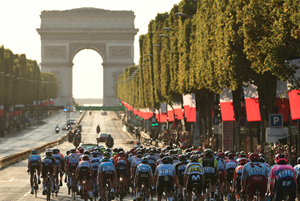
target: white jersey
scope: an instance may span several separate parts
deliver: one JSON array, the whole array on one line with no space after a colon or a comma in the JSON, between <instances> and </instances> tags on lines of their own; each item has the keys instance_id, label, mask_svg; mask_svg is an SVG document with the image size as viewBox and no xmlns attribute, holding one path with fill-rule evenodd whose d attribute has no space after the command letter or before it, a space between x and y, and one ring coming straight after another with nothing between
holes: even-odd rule
<instances>
[{"instance_id":1,"label":"white jersey","mask_svg":"<svg viewBox=\"0 0 300 201\"><path fill-rule=\"evenodd\" d=\"M295 173L298 175L296 176L300 176L300 164L298 164L294 167ZM300 185L299 183L298 185Z\"/></svg>"},{"instance_id":2,"label":"white jersey","mask_svg":"<svg viewBox=\"0 0 300 201\"><path fill-rule=\"evenodd\" d=\"M155 176L170 176L174 177L176 175L175 168L173 165L174 164L162 164L158 166L157 167L155 171Z\"/></svg>"}]
</instances>

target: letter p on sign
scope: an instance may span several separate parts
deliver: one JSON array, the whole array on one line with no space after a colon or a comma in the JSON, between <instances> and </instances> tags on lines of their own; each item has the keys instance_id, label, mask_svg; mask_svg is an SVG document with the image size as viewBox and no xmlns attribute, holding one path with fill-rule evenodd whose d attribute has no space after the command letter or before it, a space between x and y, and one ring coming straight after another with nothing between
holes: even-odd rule
<instances>
[{"instance_id":1,"label":"letter p on sign","mask_svg":"<svg viewBox=\"0 0 300 201\"><path fill-rule=\"evenodd\" d=\"M283 118L282 114L270 114L269 123L270 121L270 127L283 127Z\"/></svg>"}]
</instances>

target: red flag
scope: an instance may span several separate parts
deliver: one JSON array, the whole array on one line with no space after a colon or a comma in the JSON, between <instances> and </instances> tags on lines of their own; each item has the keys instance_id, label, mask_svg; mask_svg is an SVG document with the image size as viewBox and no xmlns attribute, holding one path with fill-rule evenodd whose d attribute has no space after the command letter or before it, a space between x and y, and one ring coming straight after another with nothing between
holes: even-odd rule
<instances>
[{"instance_id":1,"label":"red flag","mask_svg":"<svg viewBox=\"0 0 300 201\"><path fill-rule=\"evenodd\" d=\"M175 118L179 119L177 120L182 120L184 118L183 115L182 107L181 102L174 102L173 104L173 108L175 116Z\"/></svg>"},{"instance_id":2,"label":"red flag","mask_svg":"<svg viewBox=\"0 0 300 201\"><path fill-rule=\"evenodd\" d=\"M167 117L168 119L167 112L167 105L164 103L160 103L160 112L159 116L160 114L159 119L159 120L162 124L163 123L167 122Z\"/></svg>"},{"instance_id":3,"label":"red flag","mask_svg":"<svg viewBox=\"0 0 300 201\"><path fill-rule=\"evenodd\" d=\"M196 122L196 98L194 93L191 93L191 98L189 108L189 113L187 118L187 122Z\"/></svg>"},{"instance_id":4,"label":"red flag","mask_svg":"<svg viewBox=\"0 0 300 201\"><path fill-rule=\"evenodd\" d=\"M287 83L288 82L284 81L277 80L276 98L276 100L275 102L278 108L279 108L278 113L283 115L283 121L286 122L288 121L289 111L290 108L288 94L286 94L287 90Z\"/></svg>"},{"instance_id":5,"label":"red flag","mask_svg":"<svg viewBox=\"0 0 300 201\"><path fill-rule=\"evenodd\" d=\"M252 122L261 121L261 118L259 104L257 87L254 85L249 83L249 86L244 88L244 94L246 109L247 120L248 122Z\"/></svg>"},{"instance_id":6,"label":"red flag","mask_svg":"<svg viewBox=\"0 0 300 201\"><path fill-rule=\"evenodd\" d=\"M223 88L223 92L224 93L220 94L220 106L222 117L222 121L235 121L235 116L233 102L232 90L229 88Z\"/></svg>"},{"instance_id":7,"label":"red flag","mask_svg":"<svg viewBox=\"0 0 300 201\"><path fill-rule=\"evenodd\" d=\"M168 119L169 122L173 122L174 120L174 114L173 109L168 103L167 107Z\"/></svg>"},{"instance_id":8,"label":"red flag","mask_svg":"<svg viewBox=\"0 0 300 201\"><path fill-rule=\"evenodd\" d=\"M159 113L159 112L156 108L155 111L155 116L158 122L160 122Z\"/></svg>"},{"instance_id":9,"label":"red flag","mask_svg":"<svg viewBox=\"0 0 300 201\"><path fill-rule=\"evenodd\" d=\"M191 102L191 94L185 94L187 95L183 95L183 99L184 113L185 118L188 118L189 114L189 109Z\"/></svg>"},{"instance_id":10,"label":"red flag","mask_svg":"<svg viewBox=\"0 0 300 201\"><path fill-rule=\"evenodd\" d=\"M4 106L2 105L0 105L0 116L3 116L4 110Z\"/></svg>"},{"instance_id":11,"label":"red flag","mask_svg":"<svg viewBox=\"0 0 300 201\"><path fill-rule=\"evenodd\" d=\"M291 119L294 120L300 119L300 106L299 108L300 102L300 89L296 90L289 91L288 96L289 94L289 101L291 113Z\"/></svg>"}]
</instances>

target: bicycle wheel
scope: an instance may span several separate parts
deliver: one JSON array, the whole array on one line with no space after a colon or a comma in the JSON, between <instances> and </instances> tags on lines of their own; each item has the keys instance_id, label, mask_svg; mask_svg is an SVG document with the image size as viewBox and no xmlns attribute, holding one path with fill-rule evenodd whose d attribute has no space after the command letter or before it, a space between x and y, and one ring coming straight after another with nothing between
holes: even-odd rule
<instances>
[{"instance_id":1,"label":"bicycle wheel","mask_svg":"<svg viewBox=\"0 0 300 201\"><path fill-rule=\"evenodd\" d=\"M34 191L35 197L37 197L37 193L38 187L36 174L34 172Z\"/></svg>"},{"instance_id":2,"label":"bicycle wheel","mask_svg":"<svg viewBox=\"0 0 300 201\"><path fill-rule=\"evenodd\" d=\"M119 194L120 201L123 201L124 194L122 193L124 193L123 190L123 183L121 182L120 181Z\"/></svg>"}]
</instances>

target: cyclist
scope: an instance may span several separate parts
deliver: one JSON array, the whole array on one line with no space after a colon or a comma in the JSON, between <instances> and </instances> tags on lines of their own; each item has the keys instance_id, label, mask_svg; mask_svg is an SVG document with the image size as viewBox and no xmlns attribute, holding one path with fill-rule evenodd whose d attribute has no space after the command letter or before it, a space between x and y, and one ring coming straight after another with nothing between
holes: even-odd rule
<instances>
[{"instance_id":1,"label":"cyclist","mask_svg":"<svg viewBox=\"0 0 300 201\"><path fill-rule=\"evenodd\" d=\"M64 157L65 163L65 168L64 166L65 172L65 183L67 183L67 170L66 163L69 153L70 155L70 150L68 150L67 149L66 154Z\"/></svg>"},{"instance_id":2,"label":"cyclist","mask_svg":"<svg viewBox=\"0 0 300 201\"><path fill-rule=\"evenodd\" d=\"M105 142L105 145L109 148L113 147L114 143L114 140L111 136L111 134L108 134L108 136Z\"/></svg>"},{"instance_id":3,"label":"cyclist","mask_svg":"<svg viewBox=\"0 0 300 201\"><path fill-rule=\"evenodd\" d=\"M189 162L187 162L187 158L185 154L181 154L179 157L179 162L175 165L176 179L178 181L179 185L179 197L181 201L183 197L182 193L183 193L184 182L183 180L185 169L186 167Z\"/></svg>"},{"instance_id":4,"label":"cyclist","mask_svg":"<svg viewBox=\"0 0 300 201\"><path fill-rule=\"evenodd\" d=\"M120 151L118 155L118 157L115 161L114 166L116 167L117 179L117 186L120 186L120 178L122 177L125 184L127 184L127 175L129 175L129 162L125 155L124 151ZM126 189L126 185L123 185L123 190L127 195ZM119 188L118 190L120 190Z\"/></svg>"},{"instance_id":5,"label":"cyclist","mask_svg":"<svg viewBox=\"0 0 300 201\"><path fill-rule=\"evenodd\" d=\"M152 174L156 173L155 172L156 167L156 163L157 157L155 155L153 150L150 150L149 153L149 155L145 157L148 159L148 163L150 166L152 170Z\"/></svg>"},{"instance_id":6,"label":"cyclist","mask_svg":"<svg viewBox=\"0 0 300 201\"><path fill-rule=\"evenodd\" d=\"M177 183L175 169L173 165L172 164L172 158L169 156L165 156L162 160L162 164L158 166L157 167L155 173L154 184L155 182L156 186L158 198L157 200L160 201L162 200L162 195L165 188L166 190L166 194L170 201L172 201L172 191L174 184L177 186Z\"/></svg>"},{"instance_id":7,"label":"cyclist","mask_svg":"<svg viewBox=\"0 0 300 201\"><path fill-rule=\"evenodd\" d=\"M231 192L231 188L234 175L235 170L237 166L237 162L234 159L234 154L232 153L228 153L228 160L226 162L226 173L227 189L227 200L229 200L229 195Z\"/></svg>"},{"instance_id":8,"label":"cyclist","mask_svg":"<svg viewBox=\"0 0 300 201\"><path fill-rule=\"evenodd\" d=\"M248 162L246 158L240 158L239 161L239 166L237 166L234 173L233 184L233 191L231 192L236 192L236 200L239 200L240 192L242 190L241 185L241 178L243 169L245 164Z\"/></svg>"},{"instance_id":9,"label":"cyclist","mask_svg":"<svg viewBox=\"0 0 300 201\"><path fill-rule=\"evenodd\" d=\"M53 156L56 160L56 171L55 180L56 188L56 192L58 192L59 186L58 174L61 170L62 166L62 159L61 155L58 154L58 149L55 148L51 151L53 152L52 154L52 158Z\"/></svg>"},{"instance_id":10,"label":"cyclist","mask_svg":"<svg viewBox=\"0 0 300 201\"><path fill-rule=\"evenodd\" d=\"M216 189L216 183L218 171L218 163L216 159L214 159L213 151L210 149L205 149L204 153L204 157L199 159L199 163L203 166L204 170L204 175L205 180L203 190L203 196L205 197L206 189L208 186L210 182L211 184L211 196L212 200L214 197L214 193Z\"/></svg>"},{"instance_id":11,"label":"cyclist","mask_svg":"<svg viewBox=\"0 0 300 201\"><path fill-rule=\"evenodd\" d=\"M64 185L62 183L63 171L65 171L65 158L61 152L60 154L60 149L57 148L59 156L60 155L62 159L61 169L60 174L60 186Z\"/></svg>"},{"instance_id":12,"label":"cyclist","mask_svg":"<svg viewBox=\"0 0 300 201\"><path fill-rule=\"evenodd\" d=\"M251 153L249 157L251 162L245 164L243 169L242 176L242 189L241 193L242 195L245 191L246 192L249 199L249 200L253 200L255 194L257 189L260 194L260 200L263 201L265 200L265 194L267 190L267 186L268 170L266 166L263 163L259 162L259 155L256 153ZM246 180L247 182L247 187L246 184Z\"/></svg>"},{"instance_id":13,"label":"cyclist","mask_svg":"<svg viewBox=\"0 0 300 201\"><path fill-rule=\"evenodd\" d=\"M95 187L97 187L96 183L97 185L97 174L100 162L100 157L99 157L97 152L95 151L93 152L92 153L92 157L90 159L91 165L93 172L93 178L92 183L95 188L93 189L95 190L99 189Z\"/></svg>"},{"instance_id":14,"label":"cyclist","mask_svg":"<svg viewBox=\"0 0 300 201\"><path fill-rule=\"evenodd\" d=\"M79 161L79 159L78 154L77 154L75 149L74 148L70 150L70 153L67 158L66 165L66 169L69 179L69 186L72 187L72 173L75 173L75 171L78 165Z\"/></svg>"},{"instance_id":15,"label":"cyclist","mask_svg":"<svg viewBox=\"0 0 300 201\"><path fill-rule=\"evenodd\" d=\"M98 201L105 200L105 196L106 184L108 184L108 186L111 190L111 198L114 199L114 189L116 174L115 168L113 164L109 159L106 155L102 160L102 161L98 169L98 182L99 190L101 195L101 199Z\"/></svg>"},{"instance_id":16,"label":"cyclist","mask_svg":"<svg viewBox=\"0 0 300 201\"><path fill-rule=\"evenodd\" d=\"M138 187L137 188L137 195L140 199L142 184L144 184L144 187L146 195L147 201L149 201L150 194L149 191L150 184L152 184L152 182L153 176L151 167L148 164L148 159L145 157L143 157L140 164L137 166L134 181L134 186Z\"/></svg>"},{"instance_id":17,"label":"cyclist","mask_svg":"<svg viewBox=\"0 0 300 201\"><path fill-rule=\"evenodd\" d=\"M88 194L91 199L93 196L93 185L90 184L94 184L92 182L93 174L93 170L91 166L91 162L89 160L89 156L83 155L82 157L81 155L81 160L78 164L77 168L76 169L76 177L79 181L80 185L79 185L81 197L82 195L82 188L84 176L86 179L86 183L88 187Z\"/></svg>"},{"instance_id":18,"label":"cyclist","mask_svg":"<svg viewBox=\"0 0 300 201\"><path fill-rule=\"evenodd\" d=\"M284 154L280 154L276 155L275 160L277 165L274 166L271 171L270 178L270 193L271 191L270 197L273 197L273 193L275 192L275 201L279 201L283 200L285 195L289 193L289 201L294 201L296 197L297 187L297 181L296 174L294 168L290 165L288 163L288 159L286 155Z\"/></svg>"},{"instance_id":19,"label":"cyclist","mask_svg":"<svg viewBox=\"0 0 300 201\"><path fill-rule=\"evenodd\" d=\"M225 172L226 164L224 160L224 156L225 157L223 152L219 152L217 153L218 169L218 175L219 183L219 187L221 198L223 201L224 191L223 185L226 177L226 172L227 174L226 170Z\"/></svg>"},{"instance_id":20,"label":"cyclist","mask_svg":"<svg viewBox=\"0 0 300 201\"><path fill-rule=\"evenodd\" d=\"M297 164L294 168L295 171L297 175L297 182L298 186L297 191L297 197L300 198L300 156L297 160Z\"/></svg>"},{"instance_id":21,"label":"cyclist","mask_svg":"<svg viewBox=\"0 0 300 201\"><path fill-rule=\"evenodd\" d=\"M51 185L51 191L54 192L54 175L56 175L56 161L54 157L52 157L52 150L50 149L46 149L46 152L42 162L42 169L43 187L43 195L47 194L46 193L45 188L45 184L47 177L48 172L50 173Z\"/></svg>"},{"instance_id":22,"label":"cyclist","mask_svg":"<svg viewBox=\"0 0 300 201\"><path fill-rule=\"evenodd\" d=\"M28 173L30 170L30 178L31 190L31 194L35 193L34 192L33 183L33 178L35 168L37 170L38 178L38 184L40 184L40 176L41 166L42 164L40 155L38 154L36 150L32 150L31 153L31 154L28 159Z\"/></svg>"},{"instance_id":23,"label":"cyclist","mask_svg":"<svg viewBox=\"0 0 300 201\"><path fill-rule=\"evenodd\" d=\"M201 195L203 190L202 188L202 184L205 179L203 168L203 166L202 165L198 163L198 156L196 155L192 155L190 158L190 163L187 164L184 174L184 186L186 187L188 195L188 200L192 200L192 191L195 184L196 184L197 193L196 195L198 199L198 200L202 200L202 195Z\"/></svg>"},{"instance_id":24,"label":"cyclist","mask_svg":"<svg viewBox=\"0 0 300 201\"><path fill-rule=\"evenodd\" d=\"M142 157L142 153L143 152L139 151L138 150L136 158L133 158L131 164L131 175L130 173L131 177L131 180L132 182L135 177L136 168L140 163L141 165L141 161L143 156ZM135 191L133 192L136 192L136 188L132 189Z\"/></svg>"}]
</instances>

